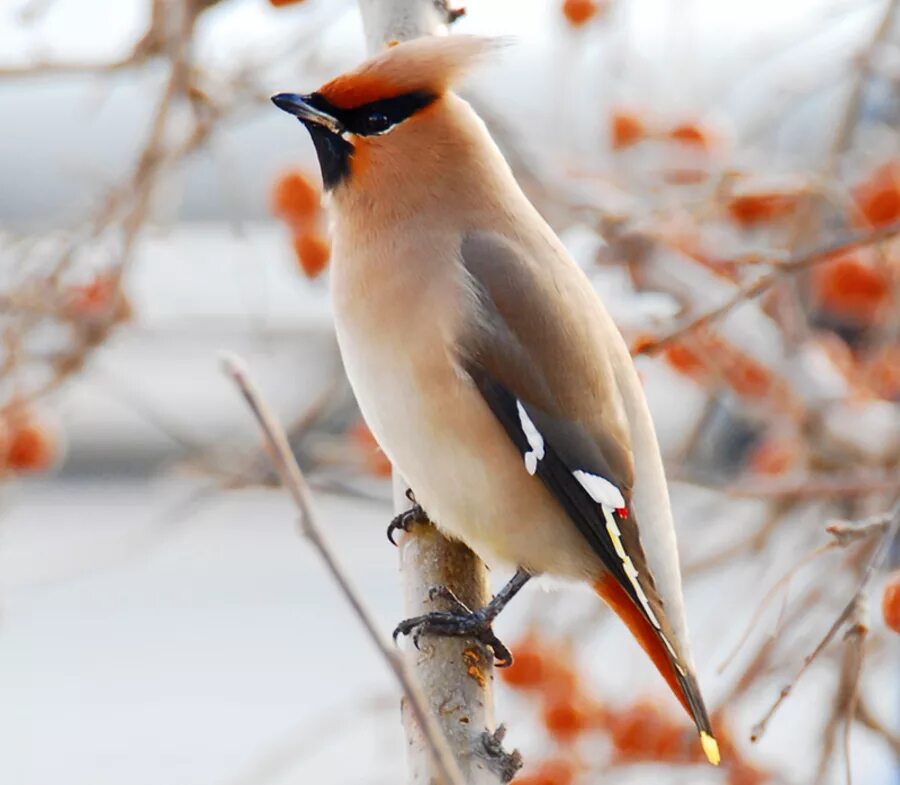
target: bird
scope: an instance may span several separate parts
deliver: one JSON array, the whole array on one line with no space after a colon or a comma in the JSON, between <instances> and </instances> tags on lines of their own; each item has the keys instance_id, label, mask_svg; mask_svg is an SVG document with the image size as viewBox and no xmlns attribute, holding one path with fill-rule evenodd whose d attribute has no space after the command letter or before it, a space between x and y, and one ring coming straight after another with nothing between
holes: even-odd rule
<instances>
[{"instance_id":1,"label":"bird","mask_svg":"<svg viewBox=\"0 0 900 785\"><path fill-rule=\"evenodd\" d=\"M345 370L364 419L390 461L414 491L416 501L445 534L466 544L489 564L514 564L517 573L484 608L472 611L440 588L452 608L407 620L394 633L472 635L490 646L501 666L512 657L490 628L497 614L533 575L555 576L587 583L627 625L695 724L705 756L716 766L721 758L696 676L686 623L674 523L660 449L642 386L625 341L590 281L524 193L484 122L453 87L504 43L502 39L457 34L399 42L309 94L279 93L270 100L305 126L315 148L329 205L332 240L330 285L337 339Z\"/></svg>"}]
</instances>

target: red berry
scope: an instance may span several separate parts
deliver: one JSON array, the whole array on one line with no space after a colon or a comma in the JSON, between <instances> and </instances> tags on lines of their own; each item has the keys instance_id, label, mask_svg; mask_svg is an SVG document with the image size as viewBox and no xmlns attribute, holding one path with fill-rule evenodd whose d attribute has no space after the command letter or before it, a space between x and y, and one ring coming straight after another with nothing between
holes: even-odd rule
<instances>
[{"instance_id":1,"label":"red berry","mask_svg":"<svg viewBox=\"0 0 900 785\"><path fill-rule=\"evenodd\" d=\"M562 7L562 12L571 25L575 27L580 27L584 25L594 18L600 9L600 4L595 0L564 0Z\"/></svg>"},{"instance_id":2,"label":"red berry","mask_svg":"<svg viewBox=\"0 0 900 785\"><path fill-rule=\"evenodd\" d=\"M325 269L330 257L330 243L328 239L314 232L305 232L294 236L293 241L294 251L298 262L305 275L310 278L315 278Z\"/></svg>"},{"instance_id":3,"label":"red berry","mask_svg":"<svg viewBox=\"0 0 900 785\"><path fill-rule=\"evenodd\" d=\"M638 116L634 113L622 110L612 112L610 116L610 141L612 149L622 149L633 145L643 140L648 135L644 124Z\"/></svg>"},{"instance_id":4,"label":"red berry","mask_svg":"<svg viewBox=\"0 0 900 785\"><path fill-rule=\"evenodd\" d=\"M856 188L854 193L857 209L867 224L874 227L885 226L900 220L900 162L893 162L884 165L875 170L870 177Z\"/></svg>"},{"instance_id":5,"label":"red berry","mask_svg":"<svg viewBox=\"0 0 900 785\"><path fill-rule=\"evenodd\" d=\"M52 466L57 454L57 446L56 441L47 428L29 418L10 422L4 464L7 469L22 473L33 473L45 471Z\"/></svg>"},{"instance_id":6,"label":"red berry","mask_svg":"<svg viewBox=\"0 0 900 785\"><path fill-rule=\"evenodd\" d=\"M882 610L885 623L889 628L900 634L900 571L896 571L889 578L884 590L882 601Z\"/></svg>"},{"instance_id":7,"label":"red berry","mask_svg":"<svg viewBox=\"0 0 900 785\"><path fill-rule=\"evenodd\" d=\"M275 183L272 193L272 209L275 214L294 227L304 225L317 215L321 209L320 194L318 189L305 174L298 170L292 170L281 175Z\"/></svg>"}]
</instances>

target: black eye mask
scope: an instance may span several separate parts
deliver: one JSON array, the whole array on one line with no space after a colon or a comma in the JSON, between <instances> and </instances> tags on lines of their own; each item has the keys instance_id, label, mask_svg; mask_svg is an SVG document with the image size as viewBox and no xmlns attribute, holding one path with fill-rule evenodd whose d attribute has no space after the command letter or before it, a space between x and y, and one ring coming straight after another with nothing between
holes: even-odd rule
<instances>
[{"instance_id":1,"label":"black eye mask","mask_svg":"<svg viewBox=\"0 0 900 785\"><path fill-rule=\"evenodd\" d=\"M273 103L284 111L294 116L307 128L315 147L326 189L333 189L350 175L350 160L354 152L354 146L345 134L364 136L377 136L387 132L436 100L436 95L421 90L368 103L351 109L337 108L320 93L301 95L290 93L281 93L272 97Z\"/></svg>"},{"instance_id":2,"label":"black eye mask","mask_svg":"<svg viewBox=\"0 0 900 785\"><path fill-rule=\"evenodd\" d=\"M348 132L362 136L375 136L385 133L417 112L433 103L437 99L434 94L417 91L368 103L352 109L341 109L334 106L320 93L313 93L307 98L309 105L335 118Z\"/></svg>"}]
</instances>

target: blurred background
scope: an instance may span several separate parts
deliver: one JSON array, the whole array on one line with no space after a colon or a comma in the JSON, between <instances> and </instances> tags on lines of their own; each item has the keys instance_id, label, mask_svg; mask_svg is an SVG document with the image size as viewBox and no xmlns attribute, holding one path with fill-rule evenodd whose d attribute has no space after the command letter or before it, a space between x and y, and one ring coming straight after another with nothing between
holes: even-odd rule
<instances>
[{"instance_id":1,"label":"blurred background","mask_svg":"<svg viewBox=\"0 0 900 785\"><path fill-rule=\"evenodd\" d=\"M0 781L14 785L245 785L397 783L405 770L396 689L310 549L295 534L293 509L277 485L248 411L218 367L222 349L242 354L285 424L335 545L387 632L403 616L397 557L383 535L391 514L389 468L354 407L336 351L328 299L328 225L308 135L267 102L274 91L308 91L365 57L359 11L350 0L4 0L0 5L0 763ZM570 587L528 588L497 624L519 661L498 680L498 714L526 759L522 785L601 783L767 783L900 783L900 582L896 539L900 485L900 16L896 0L471 0L453 31L513 36L513 43L463 89L487 122L527 192L586 270L633 347L659 431L672 484L695 657L727 756L720 770L698 764L692 731L650 665L592 595ZM787 684L793 690L767 723L759 725ZM799 680L804 661L824 639L827 643Z\"/></svg>"}]
</instances>

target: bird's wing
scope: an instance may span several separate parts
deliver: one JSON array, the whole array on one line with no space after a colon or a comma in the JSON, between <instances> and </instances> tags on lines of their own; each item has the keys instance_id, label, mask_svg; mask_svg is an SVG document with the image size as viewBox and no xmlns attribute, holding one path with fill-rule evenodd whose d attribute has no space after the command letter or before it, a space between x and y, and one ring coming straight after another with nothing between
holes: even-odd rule
<instances>
[{"instance_id":1,"label":"bird's wing","mask_svg":"<svg viewBox=\"0 0 900 785\"><path fill-rule=\"evenodd\" d=\"M682 645L669 620L642 547L639 523L631 504L634 469L628 424L608 351L598 339L597 322L593 321L595 301L583 293L589 282L560 268L560 259L549 259L547 264L537 264L512 242L491 232L475 232L464 237L460 255L468 277L474 309L457 340L460 366L472 379L489 407L523 457L523 470L539 478L563 508L617 583L653 630L646 630L663 646L690 711L708 730L708 721Z\"/></svg>"},{"instance_id":2,"label":"bird's wing","mask_svg":"<svg viewBox=\"0 0 900 785\"><path fill-rule=\"evenodd\" d=\"M636 519L628 513L633 479L631 446L611 368L604 361L603 347L594 345L584 321L570 311L554 312L548 307L563 298L551 297L552 273L524 263L519 248L496 234L478 232L467 235L462 244L462 260L472 283L476 310L459 342L461 362L504 429L523 454L523 468L543 480L608 569L618 578L631 597L651 614L654 606L640 600L638 592L656 594L641 546ZM618 542L639 574L631 580L617 549ZM621 534L611 536L604 508L613 514L612 524Z\"/></svg>"}]
</instances>

